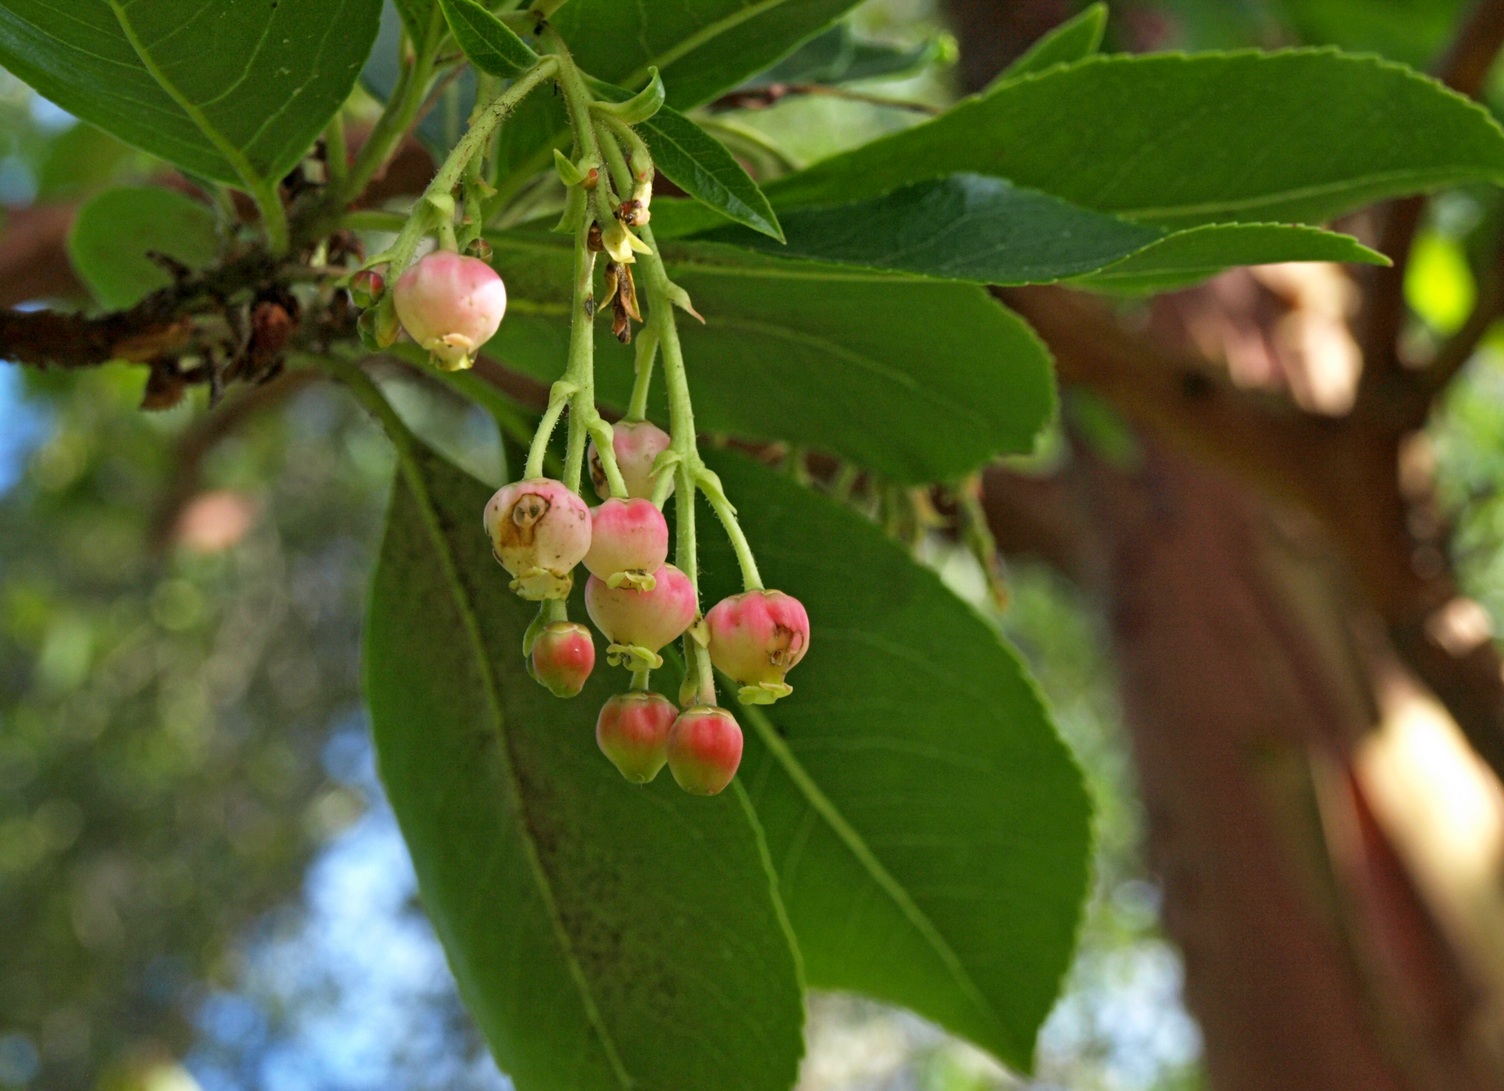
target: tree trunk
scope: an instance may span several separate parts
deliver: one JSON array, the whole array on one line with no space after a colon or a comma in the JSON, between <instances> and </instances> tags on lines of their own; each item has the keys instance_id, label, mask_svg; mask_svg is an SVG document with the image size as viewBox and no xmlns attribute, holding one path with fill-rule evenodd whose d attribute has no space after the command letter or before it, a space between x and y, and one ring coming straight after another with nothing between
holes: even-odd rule
<instances>
[{"instance_id":1,"label":"tree trunk","mask_svg":"<svg viewBox=\"0 0 1504 1091\"><path fill-rule=\"evenodd\" d=\"M1379 852L1373 870L1380 887L1398 895L1366 912L1390 950L1403 946L1408 978L1382 997L1374 992L1385 953L1369 951L1357 924L1347 918L1355 892L1341 889L1324 845L1322 814L1343 807L1327 780L1346 788L1355 745L1375 722L1364 664L1352 648L1331 560L1307 545L1308 528L1283 526L1240 486L1174 453L1151 448L1139 470L1126 475L1097 464L1085 478L1086 506L1103 553L1099 571L1120 678L1121 696L1149 824L1149 859L1163 886L1165 927L1184 952L1186 1003L1202 1025L1206 1067L1216 1091L1432 1091L1497 1086L1463 1058L1469 991L1393 855ZM1404 1025L1406 1011L1427 1011L1426 1027Z\"/></svg>"}]
</instances>

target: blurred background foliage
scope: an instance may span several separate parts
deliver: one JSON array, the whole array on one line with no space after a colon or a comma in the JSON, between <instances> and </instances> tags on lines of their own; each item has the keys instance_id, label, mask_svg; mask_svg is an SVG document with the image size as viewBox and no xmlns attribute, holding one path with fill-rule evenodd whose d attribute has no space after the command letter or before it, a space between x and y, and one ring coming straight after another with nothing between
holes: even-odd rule
<instances>
[{"instance_id":1,"label":"blurred background foliage","mask_svg":"<svg viewBox=\"0 0 1504 1091\"><path fill-rule=\"evenodd\" d=\"M415 898L409 863L374 776L358 696L358 628L392 462L383 440L335 389L291 378L211 413L197 401L160 414L139 413L141 374L120 368L69 376L0 369L0 1048L0 1089L504 1088L471 1027ZM1179 961L1156 927L1157 891L1140 855L1141 821L1092 606L1046 571L1016 566L1001 623L1029 658L1089 779L1099 807L1096 886L1075 967L1042 1039L1035 1087L1095 1091L1188 1091L1201 1085L1195 1027L1178 1003ZM1443 43L1459 0L1167 0L1113 5L1111 48L1163 48L1332 43L1423 65ZM849 996L814 996L803 1091L974 1091L1021 1086L980 1054L909 1015ZM1504 617L1504 348L1489 341L1466 371L1430 430L1470 593ZM159 165L58 111L0 73L0 206L75 200L112 183L160 176ZM1466 313L1477 281L1469 243L1498 219L1493 195L1461 193L1441 205L1412 265L1408 294L1429 335L1444 336ZM803 163L923 115L824 95L718 116L778 144L788 160ZM423 430L494 473L498 443L490 419L436 390L410 384L402 401ZM874 0L855 14L856 32L905 47L943 40L944 28L927 0ZM952 93L952 73L935 64L917 74L854 88L908 102L943 103ZM981 606L986 587L966 556L938 546L932 559Z\"/></svg>"}]
</instances>

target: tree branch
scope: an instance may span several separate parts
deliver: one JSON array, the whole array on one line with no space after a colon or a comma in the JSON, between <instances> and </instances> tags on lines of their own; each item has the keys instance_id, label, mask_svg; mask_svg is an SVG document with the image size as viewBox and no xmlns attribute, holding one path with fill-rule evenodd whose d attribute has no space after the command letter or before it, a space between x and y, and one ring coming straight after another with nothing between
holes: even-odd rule
<instances>
[{"instance_id":1,"label":"tree branch","mask_svg":"<svg viewBox=\"0 0 1504 1091\"><path fill-rule=\"evenodd\" d=\"M1254 486L1262 495L1314 516L1346 557L1358 591L1384 625L1401 657L1447 706L1474 748L1504 781L1504 664L1492 640L1460 641L1448 632L1447 618L1463 603L1441 542L1417 534L1410 515L1429 501L1424 490L1412 495L1401 490L1402 430L1355 415L1339 420L1304 414L1286 402L1236 388L1209 360L1163 348L1127 330L1103 303L1059 288L1025 288L997 292L1041 333L1055 355L1061 379L1099 394L1126 417L1200 459Z\"/></svg>"}]
</instances>

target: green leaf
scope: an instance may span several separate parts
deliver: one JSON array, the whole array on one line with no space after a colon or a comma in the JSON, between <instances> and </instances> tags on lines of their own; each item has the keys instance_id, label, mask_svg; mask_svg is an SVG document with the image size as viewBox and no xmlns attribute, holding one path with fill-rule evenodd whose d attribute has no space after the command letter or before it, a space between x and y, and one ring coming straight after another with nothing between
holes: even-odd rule
<instances>
[{"instance_id":1,"label":"green leaf","mask_svg":"<svg viewBox=\"0 0 1504 1091\"><path fill-rule=\"evenodd\" d=\"M211 3L195 0L8 0L0 8L0 63L68 111L141 148L198 175L256 190L268 187L290 171L348 96L376 33L381 0L300 0L278 3Z\"/></svg>"},{"instance_id":2,"label":"green leaf","mask_svg":"<svg viewBox=\"0 0 1504 1091\"><path fill-rule=\"evenodd\" d=\"M872 200L831 208L797 210L784 214L787 245L776 249L787 256L851 266L1000 285L1044 283L1075 276L1091 284L1110 280L1115 288L1156 277L1166 284L1197 280L1234 265L1307 260L1384 263L1388 260L1349 237L1312 228L1281 225L1212 225L1176 232L1087 210L1042 193L1016 188L1005 180L974 175L958 175L916 184ZM743 229L723 229L705 237L764 251L774 247Z\"/></svg>"},{"instance_id":3,"label":"green leaf","mask_svg":"<svg viewBox=\"0 0 1504 1091\"><path fill-rule=\"evenodd\" d=\"M113 179L135 173L138 178L141 171L131 171L144 157L136 150L95 126L82 122L73 125L50 142L37 168L37 200L54 200L90 193Z\"/></svg>"},{"instance_id":4,"label":"green leaf","mask_svg":"<svg viewBox=\"0 0 1504 1091\"><path fill-rule=\"evenodd\" d=\"M937 36L907 48L856 38L849 22L843 21L808 41L775 65L741 84L742 88L753 89L781 83L811 83L834 84L864 80L906 78L947 60L954 54L954 43Z\"/></svg>"},{"instance_id":5,"label":"green leaf","mask_svg":"<svg viewBox=\"0 0 1504 1091\"><path fill-rule=\"evenodd\" d=\"M519 647L534 608L511 595L478 524L490 490L424 451L419 454L422 496L403 480L396 488L372 594L366 637L365 683L381 775L413 859L423 902L446 949L462 994L497 1057L520 1091L698 1088L786 1091L795 1078L801 1047L802 997L790 936L770 878L765 847L744 793L734 790L709 800L683 794L666 775L645 789L627 784L596 748L592 730L599 705L624 679L602 665L581 697L560 702L526 676Z\"/></svg>"},{"instance_id":6,"label":"green leaf","mask_svg":"<svg viewBox=\"0 0 1504 1091\"><path fill-rule=\"evenodd\" d=\"M769 66L855 6L857 0L682 0L671 5L650 0L570 0L553 19L583 70L608 82L636 88L646 77L649 66L660 69L672 105L682 109L699 104Z\"/></svg>"},{"instance_id":7,"label":"green leaf","mask_svg":"<svg viewBox=\"0 0 1504 1091\"><path fill-rule=\"evenodd\" d=\"M1100 47L1107 23L1108 9L1106 3L1094 3L1074 17L1056 27L1039 39L999 75L988 90L1000 83L1041 72L1056 65L1074 62L1095 54Z\"/></svg>"},{"instance_id":8,"label":"green leaf","mask_svg":"<svg viewBox=\"0 0 1504 1091\"><path fill-rule=\"evenodd\" d=\"M778 219L761 189L724 145L687 117L666 106L637 127L653 157L654 165L687 194L730 219L780 241L784 235Z\"/></svg>"},{"instance_id":9,"label":"green leaf","mask_svg":"<svg viewBox=\"0 0 1504 1091\"><path fill-rule=\"evenodd\" d=\"M811 986L861 992L912 1009L1024 1071L1030 1067L1034 1038L1069 964L1088 880L1090 806L1078 771L1017 656L986 623L867 520L738 455L716 452L711 456L770 583L801 599L812 619L810 652L789 678L794 694L768 709L734 706L749 741L739 778L755 801ZM735 590L736 563L718 533L701 532L707 602Z\"/></svg>"},{"instance_id":10,"label":"green leaf","mask_svg":"<svg viewBox=\"0 0 1504 1091\"><path fill-rule=\"evenodd\" d=\"M1349 236L1309 227L1277 224L1211 224L1168 234L1164 239L1105 269L1076 278L1073 284L1116 291L1160 291L1199 281L1233 266L1293 261L1322 261L1389 265L1389 259Z\"/></svg>"},{"instance_id":11,"label":"green leaf","mask_svg":"<svg viewBox=\"0 0 1504 1091\"><path fill-rule=\"evenodd\" d=\"M75 219L68 238L69 260L102 309L111 310L128 308L152 292L172 284L171 274L147 255L154 250L194 270L211 265L220 250L213 210L181 193L159 187L124 187L106 190L83 205Z\"/></svg>"},{"instance_id":12,"label":"green leaf","mask_svg":"<svg viewBox=\"0 0 1504 1091\"><path fill-rule=\"evenodd\" d=\"M478 69L495 76L510 77L523 72L538 60L537 54L498 18L475 0L437 0L450 27L465 54Z\"/></svg>"},{"instance_id":13,"label":"green leaf","mask_svg":"<svg viewBox=\"0 0 1504 1091\"><path fill-rule=\"evenodd\" d=\"M788 256L868 268L902 271L941 278L999 284L1041 283L1104 268L1162 239L1164 231L1072 205L1052 196L1016 187L1002 179L963 174L915 184L867 201L830 208L796 210L783 215L787 246L778 248ZM717 231L707 238L762 249L773 248L740 228Z\"/></svg>"},{"instance_id":14,"label":"green leaf","mask_svg":"<svg viewBox=\"0 0 1504 1091\"><path fill-rule=\"evenodd\" d=\"M1125 56L1099 56L1001 84L936 119L835 157L767 188L776 209L873 197L913 181L964 171L999 176L1092 209L1175 228L1215 221L1321 221L1378 199L1465 181L1504 179L1504 132L1480 106L1409 70L1371 57L1348 56L1329 50L1298 50L1275 53Z\"/></svg>"},{"instance_id":15,"label":"green leaf","mask_svg":"<svg viewBox=\"0 0 1504 1091\"><path fill-rule=\"evenodd\" d=\"M1055 409L1049 354L1024 322L976 287L779 260L705 242L662 246L671 277L688 291L706 323L678 322L699 424L706 430L762 441L785 441L837 454L901 482L918 483L961 477L1004 452L1027 452ZM558 377L568 338L570 256L567 240L531 233L488 234L509 292L508 317L486 351L509 365L549 382ZM597 383L603 402L625 407L632 381L632 350L618 345L602 321L597 332ZM664 406L655 400L649 408L662 420Z\"/></svg>"},{"instance_id":16,"label":"green leaf","mask_svg":"<svg viewBox=\"0 0 1504 1091\"><path fill-rule=\"evenodd\" d=\"M658 67L667 91L669 105L684 110L708 100L778 60L856 5L856 0L685 0L671 4L642 0L570 0L553 18L583 70L606 82L637 89L648 77L648 69ZM567 139L568 124L560 102L544 96L531 96L501 130L496 154L503 178L514 171L530 175L547 169L552 148Z\"/></svg>"},{"instance_id":17,"label":"green leaf","mask_svg":"<svg viewBox=\"0 0 1504 1091\"><path fill-rule=\"evenodd\" d=\"M1404 0L1398 3L1371 4L1368 0L1275 0L1270 15L1296 34L1302 42L1318 45L1332 45L1354 52L1374 52L1417 67L1425 66L1440 55L1457 28L1467 6L1464 0Z\"/></svg>"}]
</instances>

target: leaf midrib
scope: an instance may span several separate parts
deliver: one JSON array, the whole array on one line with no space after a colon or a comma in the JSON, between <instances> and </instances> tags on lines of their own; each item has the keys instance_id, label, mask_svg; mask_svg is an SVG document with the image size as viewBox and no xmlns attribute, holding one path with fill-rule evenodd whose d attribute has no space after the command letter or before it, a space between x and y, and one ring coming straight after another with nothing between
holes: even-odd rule
<instances>
[{"instance_id":1,"label":"leaf midrib","mask_svg":"<svg viewBox=\"0 0 1504 1091\"><path fill-rule=\"evenodd\" d=\"M1010 1047L1016 1046L1006 1025L968 972L959 956L935 925L892 874L882 865L859 832L851 825L803 767L766 715L759 706L743 705L741 711L812 809L830 828L941 961L964 996L990 1023L1003 1041Z\"/></svg>"},{"instance_id":2,"label":"leaf midrib","mask_svg":"<svg viewBox=\"0 0 1504 1091\"><path fill-rule=\"evenodd\" d=\"M126 14L122 0L106 0L115 16L124 36L148 72L158 84L200 130L234 170L249 190L256 192L265 188L265 180L242 152L231 143L193 102L171 81L149 53Z\"/></svg>"},{"instance_id":3,"label":"leaf midrib","mask_svg":"<svg viewBox=\"0 0 1504 1091\"><path fill-rule=\"evenodd\" d=\"M427 481L415 460L409 462L409 452L401 452L404 465L403 477L418 503L425 527L439 557L445 581L463 624L467 645L474 656L493 727L502 745L496 750L522 814L527 815L526 799L513 760L499 691L475 607L448 540ZM620 1088L629 1091L636 1085L620 1058L562 920L552 887L532 836L519 837L529 866L589 1021L605 1053Z\"/></svg>"}]
</instances>

